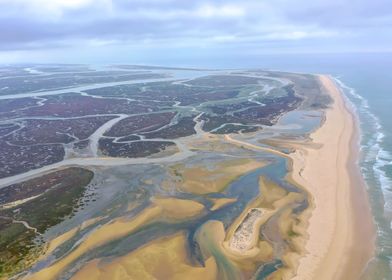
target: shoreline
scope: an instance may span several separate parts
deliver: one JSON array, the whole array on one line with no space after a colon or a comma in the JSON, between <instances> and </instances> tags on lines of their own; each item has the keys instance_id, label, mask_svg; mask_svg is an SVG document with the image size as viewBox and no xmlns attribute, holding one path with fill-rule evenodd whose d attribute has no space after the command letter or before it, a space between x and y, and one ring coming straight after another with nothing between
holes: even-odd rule
<instances>
[{"instance_id":1,"label":"shoreline","mask_svg":"<svg viewBox=\"0 0 392 280\"><path fill-rule=\"evenodd\" d=\"M292 156L292 178L309 192L311 198L309 210L305 211L302 217L311 216L306 222L308 226L306 230L307 236L304 247L306 253L298 259L298 265L294 279L359 279L366 268L368 263L374 255L376 234L370 206L367 195L365 182L360 172L358 163L359 155L359 139L360 133L357 117L350 107L345 97L333 80L329 76L319 75L320 83L333 100L333 104L326 111L324 121L320 127L310 135L313 143L322 144L319 149L311 145L298 146Z\"/></svg>"}]
</instances>

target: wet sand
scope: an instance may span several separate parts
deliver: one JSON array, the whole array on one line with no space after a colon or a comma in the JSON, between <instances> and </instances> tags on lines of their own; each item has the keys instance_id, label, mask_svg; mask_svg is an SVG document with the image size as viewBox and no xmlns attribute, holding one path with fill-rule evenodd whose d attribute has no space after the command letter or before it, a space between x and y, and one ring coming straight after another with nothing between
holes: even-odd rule
<instances>
[{"instance_id":1,"label":"wet sand","mask_svg":"<svg viewBox=\"0 0 392 280\"><path fill-rule=\"evenodd\" d=\"M175 235L161 238L134 251L126 255L115 258L111 260L102 259L95 259L84 265L73 277L73 279L111 279L115 280L126 279L198 279L212 280L217 278L217 266L213 257L206 260L205 267L200 266L196 267L189 263L183 261L187 259L186 241L187 242L185 233L178 233Z\"/></svg>"},{"instance_id":2,"label":"wet sand","mask_svg":"<svg viewBox=\"0 0 392 280\"><path fill-rule=\"evenodd\" d=\"M359 154L358 139L359 132L357 120L332 79L326 76L320 76L320 83L335 101L326 112L324 123L318 130L311 134L312 143L298 148L292 155L293 161L292 178L310 193L311 205L303 215L310 215L308 222L307 233L308 237L305 246L305 256L300 259L295 279L359 279L368 262L373 256L374 248L375 232L365 187L357 162ZM318 148L314 143L321 144Z\"/></svg>"},{"instance_id":3,"label":"wet sand","mask_svg":"<svg viewBox=\"0 0 392 280\"><path fill-rule=\"evenodd\" d=\"M236 202L238 200L235 198L211 198L213 199L209 199L213 202L213 206L209 209L212 211L214 211L223 207L229 204Z\"/></svg>"},{"instance_id":4,"label":"wet sand","mask_svg":"<svg viewBox=\"0 0 392 280\"><path fill-rule=\"evenodd\" d=\"M265 166L265 162L258 161L251 159L236 159L232 160L229 160L219 163L213 168L207 168L201 165L187 168L183 165L179 164L172 166L172 172L176 175L180 175L181 180L177 187L179 190L197 194L204 194L216 192L220 192L226 188L228 184L240 176L257 169Z\"/></svg>"},{"instance_id":5,"label":"wet sand","mask_svg":"<svg viewBox=\"0 0 392 280\"><path fill-rule=\"evenodd\" d=\"M184 200L172 198L157 198L153 200L152 205L144 210L136 216L132 218L124 217L117 218L97 228L84 238L76 248L58 261L34 274L27 275L24 279L57 279L60 274L71 264L81 256L87 252L93 249L125 236L133 232L143 226L153 222L160 217L165 219L184 220L199 215L204 209L203 205L191 200ZM49 250L53 251L55 246L62 244L67 238L71 237L74 232L72 231L64 236L60 236L60 240L55 240Z\"/></svg>"}]
</instances>

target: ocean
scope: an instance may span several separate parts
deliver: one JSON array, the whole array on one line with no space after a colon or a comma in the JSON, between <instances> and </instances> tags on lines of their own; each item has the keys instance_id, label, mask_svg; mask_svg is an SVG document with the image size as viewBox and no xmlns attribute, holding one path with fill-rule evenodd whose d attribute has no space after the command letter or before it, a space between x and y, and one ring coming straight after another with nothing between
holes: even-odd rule
<instances>
[{"instance_id":1,"label":"ocean","mask_svg":"<svg viewBox=\"0 0 392 280\"><path fill-rule=\"evenodd\" d=\"M222 65L222 67L245 68L252 67L286 71L329 74L334 77L343 90L346 96L352 103L360 121L361 135L361 151L359 164L367 185L367 190L377 231L376 253L374 258L369 264L362 279L392 279L392 149L392 53L384 54L375 54L371 53L357 54L330 54L262 56L256 59L243 57L240 62L233 62L229 65Z\"/></svg>"},{"instance_id":2,"label":"ocean","mask_svg":"<svg viewBox=\"0 0 392 280\"><path fill-rule=\"evenodd\" d=\"M360 164L363 175L367 183L369 198L371 204L373 216L377 227L377 250L375 259L369 265L365 279L392 279L392 227L391 223L392 217L392 74L386 65L375 65L374 69L370 64L369 69L348 71L342 72L337 76L338 80L346 95L354 105L360 120L361 130L361 151Z\"/></svg>"}]
</instances>

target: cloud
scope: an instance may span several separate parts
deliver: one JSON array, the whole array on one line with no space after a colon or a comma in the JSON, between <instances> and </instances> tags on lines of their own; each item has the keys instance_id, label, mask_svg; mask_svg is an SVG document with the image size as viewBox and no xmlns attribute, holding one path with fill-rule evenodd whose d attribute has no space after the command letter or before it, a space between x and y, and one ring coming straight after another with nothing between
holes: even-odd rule
<instances>
[{"instance_id":1,"label":"cloud","mask_svg":"<svg viewBox=\"0 0 392 280\"><path fill-rule=\"evenodd\" d=\"M354 5L350 0L295 0L297 1L281 0L268 1L264 0L197 0L193 1L175 0L0 0L0 51L22 50L27 52L33 49L47 50L64 48L64 52L75 51L81 46L103 50L111 48L134 49L141 51L145 48L178 48L191 49L201 47L212 50L243 51L256 52L266 50L282 49L292 50L294 43L296 48L323 50L345 48L358 48L387 47L391 45L392 7L387 0L357 0Z\"/></svg>"},{"instance_id":2,"label":"cloud","mask_svg":"<svg viewBox=\"0 0 392 280\"><path fill-rule=\"evenodd\" d=\"M112 0L0 0L0 7L3 9L0 12L0 16L26 16L39 21L56 21L63 17L68 13L73 11L86 10L91 8L95 11L99 10L103 11L106 10L110 10L112 4Z\"/></svg>"},{"instance_id":3,"label":"cloud","mask_svg":"<svg viewBox=\"0 0 392 280\"><path fill-rule=\"evenodd\" d=\"M229 4L225 5L217 6L210 4L205 4L196 9L195 14L201 17L209 18L214 17L244 17L246 13L245 8L239 5Z\"/></svg>"}]
</instances>

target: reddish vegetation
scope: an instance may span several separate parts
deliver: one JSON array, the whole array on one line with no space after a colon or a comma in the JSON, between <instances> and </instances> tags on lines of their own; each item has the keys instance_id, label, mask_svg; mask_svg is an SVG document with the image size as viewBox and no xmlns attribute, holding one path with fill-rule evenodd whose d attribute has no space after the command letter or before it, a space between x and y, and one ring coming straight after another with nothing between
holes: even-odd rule
<instances>
[{"instance_id":1,"label":"reddish vegetation","mask_svg":"<svg viewBox=\"0 0 392 280\"><path fill-rule=\"evenodd\" d=\"M164 126L170 123L170 122L176 114L175 112L164 112L166 113L146 114L147 115L132 116L124 119L120 121L115 125L107 132L106 131L105 136L118 137L126 136L135 133L142 133L142 132L155 130Z\"/></svg>"},{"instance_id":2,"label":"reddish vegetation","mask_svg":"<svg viewBox=\"0 0 392 280\"><path fill-rule=\"evenodd\" d=\"M134 85L125 85L96 89L87 91L87 92L97 96L108 97L113 97L132 98L138 100L146 105L148 104L152 105L151 100L156 101L152 103L156 104L158 100L161 106L170 104L168 103L180 102L181 105L197 105L204 102L231 98L236 97L239 93L239 88L227 88L205 87L189 86L181 84L174 84L171 82L158 82L156 83L149 83Z\"/></svg>"},{"instance_id":3,"label":"reddish vegetation","mask_svg":"<svg viewBox=\"0 0 392 280\"><path fill-rule=\"evenodd\" d=\"M156 131L154 132L144 133L143 135L147 138L155 138L172 139L189 136L196 133L194 129L195 123L192 119L196 116L193 116L189 117L184 117L180 118L176 124L172 125Z\"/></svg>"},{"instance_id":4,"label":"reddish vegetation","mask_svg":"<svg viewBox=\"0 0 392 280\"><path fill-rule=\"evenodd\" d=\"M6 177L25 172L29 170L37 168L57 162L61 161L65 154L63 146L59 144L45 145L23 146L17 146L11 145L4 141L0 139L0 163L2 166L0 169L0 178Z\"/></svg>"},{"instance_id":5,"label":"reddish vegetation","mask_svg":"<svg viewBox=\"0 0 392 280\"><path fill-rule=\"evenodd\" d=\"M28 145L50 143L69 143L77 139L81 140L89 137L97 129L105 123L113 118L109 116L93 117L76 119L58 120L42 120L44 119L36 120L34 119L22 121L23 128L6 137L5 140L17 145Z\"/></svg>"},{"instance_id":6,"label":"reddish vegetation","mask_svg":"<svg viewBox=\"0 0 392 280\"><path fill-rule=\"evenodd\" d=\"M26 108L27 107L36 105L37 101L37 99L31 98L20 98L18 99L9 99L1 100L0 105L0 113L9 112L13 110Z\"/></svg>"},{"instance_id":7,"label":"reddish vegetation","mask_svg":"<svg viewBox=\"0 0 392 280\"><path fill-rule=\"evenodd\" d=\"M0 100L0 120L5 120L0 125L0 164L5 166L0 171L0 177L13 175L63 160L65 153L63 145L71 143L74 149L87 155L88 137L106 122L120 114L129 115L109 129L104 136L109 138L100 139L99 146L103 154L124 157L147 156L175 144L169 141L145 141L135 134L139 134L148 139L173 139L194 134L194 108L204 112L200 119L204 121L203 129L215 133L232 133L240 131L253 131L259 129L260 125L272 125L282 113L292 110L300 104L302 99L295 94L292 85L281 88L282 95L274 97L258 96L258 100L266 106L250 101L244 94L237 98L244 89L260 88L264 78L243 76L239 75L212 75L191 80L185 83L166 81L159 82L130 84L99 88L85 91L95 97L75 93L45 96L41 98L28 98ZM50 82L60 84L73 77L64 77L64 73L59 73ZM29 87L37 80L35 76L23 86ZM89 72L82 75L86 78L92 78ZM102 76L111 75L103 71ZM114 142L114 136L119 138ZM48 118L59 117L54 120Z\"/></svg>"},{"instance_id":8,"label":"reddish vegetation","mask_svg":"<svg viewBox=\"0 0 392 280\"><path fill-rule=\"evenodd\" d=\"M239 118L246 122L251 123L268 125L272 125L276 122L276 118L280 116L282 113L290 111L295 109L301 102L302 98L296 96L292 86L288 86L284 89L287 91L287 95L282 97L272 98L266 98L263 102L266 106L251 107L233 114L234 116Z\"/></svg>"},{"instance_id":9,"label":"reddish vegetation","mask_svg":"<svg viewBox=\"0 0 392 280\"><path fill-rule=\"evenodd\" d=\"M126 143L113 143L112 139L100 139L99 143L99 147L102 153L107 156L116 157L132 158L137 157L145 157L159 152L166 149L167 147L175 145L173 142L165 141L142 141Z\"/></svg>"},{"instance_id":10,"label":"reddish vegetation","mask_svg":"<svg viewBox=\"0 0 392 280\"><path fill-rule=\"evenodd\" d=\"M0 136L4 136L14 131L19 128L19 126L14 124L7 124L3 125L0 125Z\"/></svg>"},{"instance_id":11,"label":"reddish vegetation","mask_svg":"<svg viewBox=\"0 0 392 280\"><path fill-rule=\"evenodd\" d=\"M211 87L235 87L254 84L257 84L264 79L260 77L251 77L236 75L238 76L230 75L232 76L224 75L209 75L211 76L206 76L198 78L191 80L186 83L194 86Z\"/></svg>"},{"instance_id":12,"label":"reddish vegetation","mask_svg":"<svg viewBox=\"0 0 392 280\"><path fill-rule=\"evenodd\" d=\"M76 93L50 97L43 106L31 108L25 111L22 115L37 116L56 116L67 117L100 114L131 114L146 113L156 111L157 108L149 106L145 106L137 102L126 100L115 99L97 98L86 96L82 96Z\"/></svg>"},{"instance_id":13,"label":"reddish vegetation","mask_svg":"<svg viewBox=\"0 0 392 280\"><path fill-rule=\"evenodd\" d=\"M103 72L93 71L89 71L84 73L59 73L48 76L42 76L32 75L21 77L16 77L11 75L1 80L0 81L0 94L16 94L29 92L63 88L89 84L113 82L124 81L137 80L141 79L145 80L157 78L164 78L165 74L153 73L138 73L124 72L121 74L110 71Z\"/></svg>"}]
</instances>

